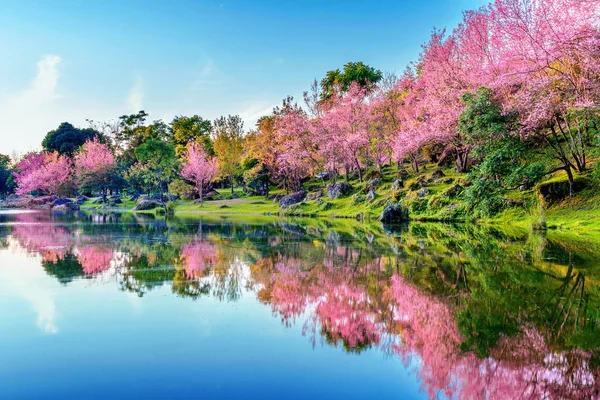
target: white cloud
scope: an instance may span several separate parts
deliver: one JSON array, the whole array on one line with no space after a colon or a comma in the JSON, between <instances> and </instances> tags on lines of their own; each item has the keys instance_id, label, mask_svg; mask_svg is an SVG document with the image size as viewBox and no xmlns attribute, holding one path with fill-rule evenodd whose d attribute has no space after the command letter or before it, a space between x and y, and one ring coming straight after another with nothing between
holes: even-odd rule
<instances>
[{"instance_id":1,"label":"white cloud","mask_svg":"<svg viewBox=\"0 0 600 400\"><path fill-rule=\"evenodd\" d=\"M27 88L18 93L0 93L0 150L6 153L16 150L22 152L39 148L41 140L45 132L49 131L53 127L48 125L48 120L57 121L55 105L61 98L58 89L60 74L59 69L62 59L56 55L45 55L37 64L37 72Z\"/></svg>"},{"instance_id":2,"label":"white cloud","mask_svg":"<svg viewBox=\"0 0 600 400\"><path fill-rule=\"evenodd\" d=\"M128 108L132 113L136 113L143 109L144 91L144 84L143 80L141 76L137 75L134 84L131 89L128 95L127 100L127 104Z\"/></svg>"},{"instance_id":3,"label":"white cloud","mask_svg":"<svg viewBox=\"0 0 600 400\"><path fill-rule=\"evenodd\" d=\"M254 129L256 123L259 118L263 116L271 114L276 104L272 104L270 105L266 102L258 102L260 103L255 103L239 112L238 113L244 122L245 130Z\"/></svg>"},{"instance_id":4,"label":"white cloud","mask_svg":"<svg viewBox=\"0 0 600 400\"><path fill-rule=\"evenodd\" d=\"M205 56L204 64L196 77L193 81L190 86L190 90L193 92L202 91L208 88L208 87L220 85L222 82L222 74L216 66L214 61L211 57Z\"/></svg>"}]
</instances>

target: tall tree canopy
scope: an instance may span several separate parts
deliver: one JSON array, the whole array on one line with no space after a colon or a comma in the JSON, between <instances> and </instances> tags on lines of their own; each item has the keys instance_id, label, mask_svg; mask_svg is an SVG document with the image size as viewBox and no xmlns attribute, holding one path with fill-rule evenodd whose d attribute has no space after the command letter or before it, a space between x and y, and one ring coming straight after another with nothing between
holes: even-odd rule
<instances>
[{"instance_id":1,"label":"tall tree canopy","mask_svg":"<svg viewBox=\"0 0 600 400\"><path fill-rule=\"evenodd\" d=\"M349 62L344 65L342 72L338 69L332 70L327 72L325 77L321 80L320 85L322 90L321 95L321 101L329 101L337 89L342 92L346 92L354 81L360 88L368 91L372 90L383 77L383 73L379 70L367 65L362 62Z\"/></svg>"},{"instance_id":2,"label":"tall tree canopy","mask_svg":"<svg viewBox=\"0 0 600 400\"><path fill-rule=\"evenodd\" d=\"M213 128L214 142L213 148L218 161L219 169L222 177L230 180L232 193L234 188L236 176L240 173L240 162L244 151L243 122L239 115L223 117L223 116L215 120Z\"/></svg>"},{"instance_id":3,"label":"tall tree canopy","mask_svg":"<svg viewBox=\"0 0 600 400\"><path fill-rule=\"evenodd\" d=\"M83 144L90 140L97 138L103 142L105 141L105 138L98 132L90 128L80 129L67 122L62 122L58 128L47 133L42 143L44 150L51 152L55 151L62 155L72 156Z\"/></svg>"},{"instance_id":4,"label":"tall tree canopy","mask_svg":"<svg viewBox=\"0 0 600 400\"><path fill-rule=\"evenodd\" d=\"M171 128L173 136L173 141L177 154L181 155L185 152L187 144L192 141L197 141L202 143L206 152L210 155L214 155L212 142L210 138L211 126L211 121L204 119L197 115L191 117L183 116L176 116L171 123Z\"/></svg>"}]
</instances>

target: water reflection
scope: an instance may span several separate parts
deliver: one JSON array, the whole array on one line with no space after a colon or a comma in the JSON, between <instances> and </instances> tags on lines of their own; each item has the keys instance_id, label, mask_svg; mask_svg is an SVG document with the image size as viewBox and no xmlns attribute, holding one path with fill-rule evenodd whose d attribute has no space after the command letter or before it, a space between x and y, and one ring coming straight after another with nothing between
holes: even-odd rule
<instances>
[{"instance_id":1,"label":"water reflection","mask_svg":"<svg viewBox=\"0 0 600 400\"><path fill-rule=\"evenodd\" d=\"M376 349L402 360L408 368L414 368L428 397L467 398L592 398L599 395L600 318L597 250L574 241L562 241L526 232L508 232L492 227L415 224L394 229L365 225L334 225L323 221L247 223L212 221L155 219L130 215L90 215L57 217L39 213L0 216L0 246L40 258L42 270L66 286L75 279L111 279L123 290L143 296L158 286L169 285L174 295L194 300L207 296L226 302L235 302L248 290L286 326L301 324L305 335L313 345L337 346L341 351L357 354Z\"/></svg>"}]
</instances>

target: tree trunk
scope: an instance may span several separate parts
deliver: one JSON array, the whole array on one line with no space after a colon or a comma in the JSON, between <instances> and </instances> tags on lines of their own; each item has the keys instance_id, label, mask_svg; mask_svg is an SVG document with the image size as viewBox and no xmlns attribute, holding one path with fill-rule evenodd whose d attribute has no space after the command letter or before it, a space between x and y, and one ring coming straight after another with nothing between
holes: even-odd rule
<instances>
[{"instance_id":1,"label":"tree trunk","mask_svg":"<svg viewBox=\"0 0 600 400\"><path fill-rule=\"evenodd\" d=\"M574 194L574 178L571 169L570 164L569 166L568 161L565 166L565 170L567 174L569 185L569 195L572 197Z\"/></svg>"},{"instance_id":2,"label":"tree trunk","mask_svg":"<svg viewBox=\"0 0 600 400\"><path fill-rule=\"evenodd\" d=\"M199 195L200 204L202 207L203 203L203 185L201 185L203 184L199 185L199 191L198 189Z\"/></svg>"},{"instance_id":3,"label":"tree trunk","mask_svg":"<svg viewBox=\"0 0 600 400\"><path fill-rule=\"evenodd\" d=\"M231 182L231 194L235 193L234 192L234 179L233 174L230 178Z\"/></svg>"}]
</instances>

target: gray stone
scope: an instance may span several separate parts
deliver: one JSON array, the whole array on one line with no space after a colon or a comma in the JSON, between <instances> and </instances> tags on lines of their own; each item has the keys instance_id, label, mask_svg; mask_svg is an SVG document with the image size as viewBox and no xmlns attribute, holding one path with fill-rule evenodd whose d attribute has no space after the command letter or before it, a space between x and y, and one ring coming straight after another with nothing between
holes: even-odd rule
<instances>
[{"instance_id":1,"label":"gray stone","mask_svg":"<svg viewBox=\"0 0 600 400\"><path fill-rule=\"evenodd\" d=\"M384 223L394 223L405 222L409 220L409 213L408 208L402 205L398 204L393 204L386 207L380 216L379 220Z\"/></svg>"},{"instance_id":2,"label":"gray stone","mask_svg":"<svg viewBox=\"0 0 600 400\"><path fill-rule=\"evenodd\" d=\"M80 209L79 205L76 204L71 201L69 202L60 204L53 207L54 212L55 211L75 211Z\"/></svg>"},{"instance_id":3,"label":"gray stone","mask_svg":"<svg viewBox=\"0 0 600 400\"><path fill-rule=\"evenodd\" d=\"M428 196L430 192L429 189L425 188L421 188L417 193L418 196L422 198Z\"/></svg>"},{"instance_id":4,"label":"gray stone","mask_svg":"<svg viewBox=\"0 0 600 400\"><path fill-rule=\"evenodd\" d=\"M367 194L366 199L368 202L372 202L376 197L376 193L372 190L370 190Z\"/></svg>"},{"instance_id":5,"label":"gray stone","mask_svg":"<svg viewBox=\"0 0 600 400\"><path fill-rule=\"evenodd\" d=\"M378 186L380 186L382 182L380 178L375 178L368 182L366 188L371 191L375 190Z\"/></svg>"},{"instance_id":6,"label":"gray stone","mask_svg":"<svg viewBox=\"0 0 600 400\"><path fill-rule=\"evenodd\" d=\"M292 205L297 204L301 202L306 199L307 193L307 192L303 190L301 190L301 191L293 193L289 195L283 197L279 202L280 209L281 208L286 208Z\"/></svg>"},{"instance_id":7,"label":"gray stone","mask_svg":"<svg viewBox=\"0 0 600 400\"><path fill-rule=\"evenodd\" d=\"M404 183L402 179L398 179L394 181L391 187L392 192L393 191L396 191L404 187Z\"/></svg>"},{"instance_id":8,"label":"gray stone","mask_svg":"<svg viewBox=\"0 0 600 400\"><path fill-rule=\"evenodd\" d=\"M140 197L137 201L134 210L138 211L151 210L157 208L163 207L164 205L163 203L157 200L152 199L142 198Z\"/></svg>"},{"instance_id":9,"label":"gray stone","mask_svg":"<svg viewBox=\"0 0 600 400\"><path fill-rule=\"evenodd\" d=\"M324 196L324 194L323 190L318 190L318 191L311 193L310 192L307 196L307 200L315 200L320 198Z\"/></svg>"},{"instance_id":10,"label":"gray stone","mask_svg":"<svg viewBox=\"0 0 600 400\"><path fill-rule=\"evenodd\" d=\"M327 187L328 194L331 199L335 199L341 197L349 195L352 191L352 187L349 183L345 182L337 182L329 185Z\"/></svg>"},{"instance_id":11,"label":"gray stone","mask_svg":"<svg viewBox=\"0 0 600 400\"><path fill-rule=\"evenodd\" d=\"M455 184L446 191L447 196L453 198L451 197L455 197L462 192L463 188L461 185L457 184Z\"/></svg>"},{"instance_id":12,"label":"gray stone","mask_svg":"<svg viewBox=\"0 0 600 400\"><path fill-rule=\"evenodd\" d=\"M436 179L438 179L445 176L444 172L441 169L437 169L432 173L431 178Z\"/></svg>"}]
</instances>

